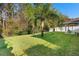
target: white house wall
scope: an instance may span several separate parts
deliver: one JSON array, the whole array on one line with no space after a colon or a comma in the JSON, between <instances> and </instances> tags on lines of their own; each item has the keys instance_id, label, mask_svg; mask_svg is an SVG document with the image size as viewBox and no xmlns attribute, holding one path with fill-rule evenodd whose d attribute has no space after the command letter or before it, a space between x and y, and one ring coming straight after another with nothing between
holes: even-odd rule
<instances>
[{"instance_id":1,"label":"white house wall","mask_svg":"<svg viewBox=\"0 0 79 59\"><path fill-rule=\"evenodd\" d=\"M65 32L65 27L57 27L56 26L55 31L64 32ZM71 26L70 25L69 30L73 31L74 30L79 29L79 26L72 26L74 27ZM50 28L49 32L52 32L53 30L53 28ZM66 27L66 31L68 31L68 27Z\"/></svg>"}]
</instances>

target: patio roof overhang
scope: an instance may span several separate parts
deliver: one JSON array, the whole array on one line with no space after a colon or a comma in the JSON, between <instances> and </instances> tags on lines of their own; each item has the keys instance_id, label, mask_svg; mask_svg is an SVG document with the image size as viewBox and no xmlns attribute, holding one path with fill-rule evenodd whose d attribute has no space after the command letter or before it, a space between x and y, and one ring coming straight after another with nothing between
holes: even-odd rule
<instances>
[{"instance_id":1,"label":"patio roof overhang","mask_svg":"<svg viewBox=\"0 0 79 59\"><path fill-rule=\"evenodd\" d=\"M69 24L79 24L79 22L65 22L63 23L64 25Z\"/></svg>"}]
</instances>

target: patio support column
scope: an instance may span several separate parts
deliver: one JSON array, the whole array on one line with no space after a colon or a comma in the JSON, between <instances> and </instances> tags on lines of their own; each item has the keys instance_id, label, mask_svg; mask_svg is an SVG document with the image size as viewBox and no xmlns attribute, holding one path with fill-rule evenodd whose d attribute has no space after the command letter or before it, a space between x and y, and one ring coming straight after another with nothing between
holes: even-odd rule
<instances>
[{"instance_id":1,"label":"patio support column","mask_svg":"<svg viewBox=\"0 0 79 59\"><path fill-rule=\"evenodd\" d=\"M68 25L68 31L69 29L69 23Z\"/></svg>"},{"instance_id":2,"label":"patio support column","mask_svg":"<svg viewBox=\"0 0 79 59\"><path fill-rule=\"evenodd\" d=\"M72 32L73 30L73 24L72 26Z\"/></svg>"},{"instance_id":3,"label":"patio support column","mask_svg":"<svg viewBox=\"0 0 79 59\"><path fill-rule=\"evenodd\" d=\"M66 31L66 23L65 25L65 33Z\"/></svg>"}]
</instances>

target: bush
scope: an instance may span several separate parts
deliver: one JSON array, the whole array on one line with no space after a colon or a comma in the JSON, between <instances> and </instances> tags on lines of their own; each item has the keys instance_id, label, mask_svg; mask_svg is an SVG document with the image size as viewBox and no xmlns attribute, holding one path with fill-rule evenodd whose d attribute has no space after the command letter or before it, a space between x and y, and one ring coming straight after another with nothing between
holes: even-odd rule
<instances>
[{"instance_id":1,"label":"bush","mask_svg":"<svg viewBox=\"0 0 79 59\"><path fill-rule=\"evenodd\" d=\"M25 31L20 31L15 33L17 35L26 35L28 33Z\"/></svg>"}]
</instances>

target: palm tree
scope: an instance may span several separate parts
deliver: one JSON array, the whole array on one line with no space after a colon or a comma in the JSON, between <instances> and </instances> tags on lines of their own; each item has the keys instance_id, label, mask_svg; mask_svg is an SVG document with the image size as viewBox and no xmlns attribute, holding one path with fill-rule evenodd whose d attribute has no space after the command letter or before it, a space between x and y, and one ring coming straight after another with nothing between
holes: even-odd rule
<instances>
[{"instance_id":1,"label":"palm tree","mask_svg":"<svg viewBox=\"0 0 79 59\"><path fill-rule=\"evenodd\" d=\"M59 12L55 9L51 7L51 4L35 4L36 6L36 12L37 10L36 14L37 12L37 17L40 19L41 23L41 36L43 37L44 36L44 32L45 22L48 23L51 19L52 25L52 26L54 29L55 32L55 27L59 25L58 24L60 19L59 15L60 16ZM49 26L50 26L50 25L49 24Z\"/></svg>"},{"instance_id":2,"label":"palm tree","mask_svg":"<svg viewBox=\"0 0 79 59\"><path fill-rule=\"evenodd\" d=\"M41 35L43 38L44 34L44 31L45 21L47 18L49 10L50 10L51 4L34 4L36 9L35 10L36 18L40 19L41 23Z\"/></svg>"},{"instance_id":3,"label":"palm tree","mask_svg":"<svg viewBox=\"0 0 79 59\"><path fill-rule=\"evenodd\" d=\"M49 15L49 21L48 22L49 26L53 28L53 31L55 31L55 27L61 27L63 24L65 16L59 12L59 11L54 8L55 9L50 10Z\"/></svg>"}]
</instances>

